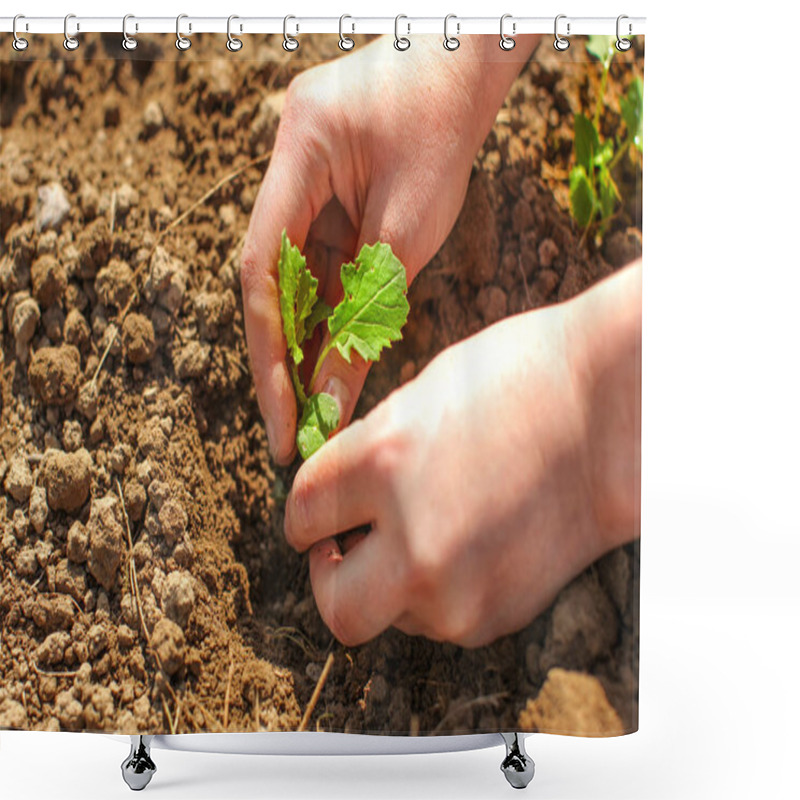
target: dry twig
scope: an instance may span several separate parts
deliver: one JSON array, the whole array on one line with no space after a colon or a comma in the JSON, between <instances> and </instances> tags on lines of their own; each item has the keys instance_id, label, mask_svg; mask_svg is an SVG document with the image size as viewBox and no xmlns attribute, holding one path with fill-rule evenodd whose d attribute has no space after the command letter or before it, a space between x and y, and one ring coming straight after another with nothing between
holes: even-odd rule
<instances>
[{"instance_id":1,"label":"dry twig","mask_svg":"<svg viewBox=\"0 0 800 800\"><path fill-rule=\"evenodd\" d=\"M329 653L321 674L305 712L298 728L299 732L305 731L319 699L321 693L332 667L334 660L334 653Z\"/></svg>"}]
</instances>

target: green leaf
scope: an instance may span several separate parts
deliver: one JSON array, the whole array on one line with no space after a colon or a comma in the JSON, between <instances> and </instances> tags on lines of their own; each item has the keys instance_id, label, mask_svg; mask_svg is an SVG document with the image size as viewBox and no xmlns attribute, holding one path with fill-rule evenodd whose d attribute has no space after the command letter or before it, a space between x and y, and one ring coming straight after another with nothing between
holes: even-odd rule
<instances>
[{"instance_id":1,"label":"green leaf","mask_svg":"<svg viewBox=\"0 0 800 800\"><path fill-rule=\"evenodd\" d=\"M619 193L609 171L604 166L600 171L598 177L598 202L601 219L605 219L611 216L613 213L619 198Z\"/></svg>"},{"instance_id":2,"label":"green leaf","mask_svg":"<svg viewBox=\"0 0 800 800\"><path fill-rule=\"evenodd\" d=\"M630 84L626 95L620 99L620 111L628 132L628 138L641 152L642 148L642 123L643 101L643 87L642 80L637 77Z\"/></svg>"},{"instance_id":3,"label":"green leaf","mask_svg":"<svg viewBox=\"0 0 800 800\"><path fill-rule=\"evenodd\" d=\"M601 168L608 164L613 159L614 153L614 146L611 139L605 141L597 152L594 157L594 165Z\"/></svg>"},{"instance_id":4,"label":"green leaf","mask_svg":"<svg viewBox=\"0 0 800 800\"><path fill-rule=\"evenodd\" d=\"M577 165L570 173L570 200L573 217L581 227L585 227L592 221L597 203L595 192L583 166Z\"/></svg>"},{"instance_id":5,"label":"green leaf","mask_svg":"<svg viewBox=\"0 0 800 800\"><path fill-rule=\"evenodd\" d=\"M591 120L583 114L577 114L574 120L574 145L577 165L582 166L587 176L592 174L595 153L599 150L599 140L596 128Z\"/></svg>"},{"instance_id":6,"label":"green leaf","mask_svg":"<svg viewBox=\"0 0 800 800\"><path fill-rule=\"evenodd\" d=\"M344 291L344 297L327 320L331 338L321 358L334 346L349 363L353 347L366 361L377 361L383 348L402 338L401 329L407 319L409 308L406 298L407 284L405 269L388 244L378 242L373 246L363 245L355 263L342 264L341 280Z\"/></svg>"},{"instance_id":7,"label":"green leaf","mask_svg":"<svg viewBox=\"0 0 800 800\"><path fill-rule=\"evenodd\" d=\"M319 393L311 396L305 404L298 427L296 440L299 451L303 458L307 459L323 445L339 423L339 413L337 404L334 398L326 393Z\"/></svg>"},{"instance_id":8,"label":"green leaf","mask_svg":"<svg viewBox=\"0 0 800 800\"><path fill-rule=\"evenodd\" d=\"M597 58L603 65L604 69L607 69L614 55L616 38L615 36L597 35L592 35L588 37L586 45L587 52Z\"/></svg>"},{"instance_id":9,"label":"green leaf","mask_svg":"<svg viewBox=\"0 0 800 800\"><path fill-rule=\"evenodd\" d=\"M303 359L302 345L310 337L315 325L332 312L317 296L318 282L307 267L305 258L297 247L291 244L284 228L282 234L280 255L278 265L280 297L280 307L287 344L295 365L299 365Z\"/></svg>"}]
</instances>

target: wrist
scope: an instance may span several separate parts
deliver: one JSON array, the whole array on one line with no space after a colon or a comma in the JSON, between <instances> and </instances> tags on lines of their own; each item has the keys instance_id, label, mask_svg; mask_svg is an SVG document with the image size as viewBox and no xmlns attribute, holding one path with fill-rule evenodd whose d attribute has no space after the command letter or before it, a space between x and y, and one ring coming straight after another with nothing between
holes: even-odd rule
<instances>
[{"instance_id":1,"label":"wrist","mask_svg":"<svg viewBox=\"0 0 800 800\"><path fill-rule=\"evenodd\" d=\"M571 301L567 307L567 334L573 379L582 404L585 424L585 453L595 527L603 552L637 538L639 531L640 494L641 386L641 263L628 267Z\"/></svg>"}]
</instances>

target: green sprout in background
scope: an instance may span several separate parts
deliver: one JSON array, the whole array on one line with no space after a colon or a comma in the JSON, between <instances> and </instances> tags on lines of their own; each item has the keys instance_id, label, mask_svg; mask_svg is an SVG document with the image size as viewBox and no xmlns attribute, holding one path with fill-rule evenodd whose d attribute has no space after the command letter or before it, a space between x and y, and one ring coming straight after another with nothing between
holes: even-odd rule
<instances>
[{"instance_id":1,"label":"green sprout in background","mask_svg":"<svg viewBox=\"0 0 800 800\"><path fill-rule=\"evenodd\" d=\"M570 172L570 200L572 215L580 227L587 228L597 219L601 228L611 217L622 198L611 173L625 154L633 150L642 151L642 113L643 91L642 80L637 77L630 83L625 96L621 98L619 111L625 126L625 137L602 140L598 131L610 66L615 52L615 36L590 36L586 47L587 51L601 62L603 70L593 118L577 113L574 123L574 141L575 163Z\"/></svg>"}]
</instances>

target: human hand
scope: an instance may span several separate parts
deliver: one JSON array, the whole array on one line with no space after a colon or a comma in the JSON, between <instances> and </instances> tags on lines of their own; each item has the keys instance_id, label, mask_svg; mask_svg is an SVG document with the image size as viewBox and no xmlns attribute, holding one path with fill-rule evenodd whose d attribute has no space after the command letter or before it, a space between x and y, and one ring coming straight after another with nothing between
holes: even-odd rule
<instances>
[{"instance_id":1,"label":"human hand","mask_svg":"<svg viewBox=\"0 0 800 800\"><path fill-rule=\"evenodd\" d=\"M339 270L342 262L352 260L363 243L388 242L406 267L409 283L435 253L453 226L465 194L472 162L492 123L502 99L537 37L521 37L515 52L493 62L483 63L481 48L499 49L491 37L468 37L457 53L445 52L438 37L420 37L406 54L395 52L390 37L383 37L347 56L301 73L290 85L269 166L254 207L243 252L241 273L246 331L256 390L273 457L279 463L289 463L295 452L296 401L286 362L286 349L278 303L277 261L282 230L307 253L310 270L320 280L319 293L331 307L342 298ZM327 357L310 391L333 394L339 406L341 428L349 422L369 366L355 353L350 365L335 351ZM303 366L312 363L324 342L312 341Z\"/></svg>"},{"instance_id":2,"label":"human hand","mask_svg":"<svg viewBox=\"0 0 800 800\"><path fill-rule=\"evenodd\" d=\"M348 645L360 644L392 625L407 633L477 647L525 626L571 578L609 549L638 536L639 412L641 273L639 266L628 268L566 304L511 317L444 351L415 379L394 392L371 413L331 439L299 469L286 504L285 532L289 543L301 552L310 548L311 582L320 613L337 639ZM345 537L343 551L332 537L365 524L372 525L367 535Z\"/></svg>"}]
</instances>

